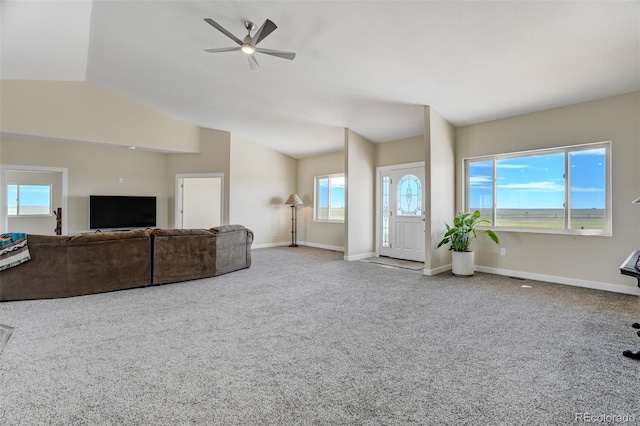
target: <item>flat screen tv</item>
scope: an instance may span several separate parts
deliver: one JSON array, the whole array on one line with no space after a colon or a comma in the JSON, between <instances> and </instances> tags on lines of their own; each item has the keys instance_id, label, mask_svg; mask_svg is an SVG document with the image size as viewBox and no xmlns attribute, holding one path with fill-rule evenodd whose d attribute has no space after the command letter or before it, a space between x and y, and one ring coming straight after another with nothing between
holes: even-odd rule
<instances>
[{"instance_id":1,"label":"flat screen tv","mask_svg":"<svg viewBox=\"0 0 640 426\"><path fill-rule=\"evenodd\" d=\"M156 196L118 196L90 195L89 204L89 225L90 229L103 229L107 228L112 229L156 227Z\"/></svg>"}]
</instances>

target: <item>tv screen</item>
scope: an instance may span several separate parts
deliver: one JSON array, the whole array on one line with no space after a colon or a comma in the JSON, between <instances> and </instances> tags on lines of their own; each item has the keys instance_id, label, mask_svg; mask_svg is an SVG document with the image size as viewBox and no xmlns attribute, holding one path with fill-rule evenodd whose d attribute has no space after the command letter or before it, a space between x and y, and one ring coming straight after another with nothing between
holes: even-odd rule
<instances>
[{"instance_id":1,"label":"tv screen","mask_svg":"<svg viewBox=\"0 0 640 426\"><path fill-rule=\"evenodd\" d=\"M89 202L89 229L119 228L131 228L156 227L156 196L115 196L91 195Z\"/></svg>"}]
</instances>

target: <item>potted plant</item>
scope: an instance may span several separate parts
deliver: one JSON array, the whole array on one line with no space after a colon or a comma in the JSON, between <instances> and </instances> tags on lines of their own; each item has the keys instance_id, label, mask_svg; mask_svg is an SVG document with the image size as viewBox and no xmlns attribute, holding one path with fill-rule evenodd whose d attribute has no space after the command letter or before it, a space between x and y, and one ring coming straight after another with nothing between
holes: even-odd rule
<instances>
[{"instance_id":1,"label":"potted plant","mask_svg":"<svg viewBox=\"0 0 640 426\"><path fill-rule=\"evenodd\" d=\"M477 238L477 231L476 227L481 223L490 223L488 220L480 219L481 213L476 210L473 214L460 211L453 220L453 227L446 223L447 231L437 247L438 248L448 243L452 243L449 249L453 251L452 256L452 271L454 275L469 276L473 275L474 271L474 252L469 250L469 246L472 239ZM483 230L495 244L499 244L499 237L493 230Z\"/></svg>"}]
</instances>

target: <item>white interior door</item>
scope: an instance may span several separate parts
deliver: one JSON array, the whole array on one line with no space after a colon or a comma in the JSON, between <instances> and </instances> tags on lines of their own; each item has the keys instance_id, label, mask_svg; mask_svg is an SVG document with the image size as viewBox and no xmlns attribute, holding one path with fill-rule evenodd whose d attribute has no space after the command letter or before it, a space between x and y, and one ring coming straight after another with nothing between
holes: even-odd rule
<instances>
[{"instance_id":1,"label":"white interior door","mask_svg":"<svg viewBox=\"0 0 640 426\"><path fill-rule=\"evenodd\" d=\"M380 245L379 250L380 255L401 259L420 261L424 261L425 222L424 203L425 192L424 177L424 167L390 169L380 173L379 178L381 216L379 234Z\"/></svg>"},{"instance_id":2,"label":"white interior door","mask_svg":"<svg viewBox=\"0 0 640 426\"><path fill-rule=\"evenodd\" d=\"M222 177L202 176L204 177L180 177L178 180L178 196L179 204L178 215L176 219L176 227L187 229L208 229L222 224L222 202L223 192Z\"/></svg>"}]
</instances>

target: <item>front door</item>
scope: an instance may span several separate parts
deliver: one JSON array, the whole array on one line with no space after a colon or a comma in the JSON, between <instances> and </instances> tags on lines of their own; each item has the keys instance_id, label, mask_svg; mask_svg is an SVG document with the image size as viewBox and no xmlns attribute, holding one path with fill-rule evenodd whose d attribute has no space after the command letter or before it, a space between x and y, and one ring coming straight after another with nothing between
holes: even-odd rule
<instances>
[{"instance_id":1,"label":"front door","mask_svg":"<svg viewBox=\"0 0 640 426\"><path fill-rule=\"evenodd\" d=\"M380 219L379 231L380 238L379 255L415 261L424 261L425 257L424 248L425 237L424 188L424 167L412 167L406 168L388 169L379 173L380 203Z\"/></svg>"}]
</instances>

